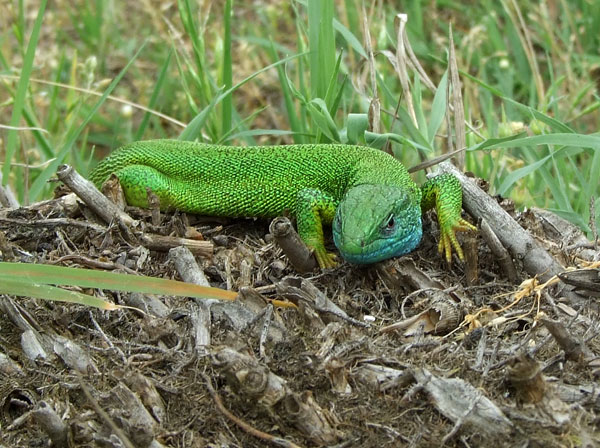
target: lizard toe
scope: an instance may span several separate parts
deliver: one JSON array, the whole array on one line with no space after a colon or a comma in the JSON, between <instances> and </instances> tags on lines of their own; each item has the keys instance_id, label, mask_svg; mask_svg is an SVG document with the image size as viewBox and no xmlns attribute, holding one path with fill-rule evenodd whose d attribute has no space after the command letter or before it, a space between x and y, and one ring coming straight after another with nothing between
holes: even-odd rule
<instances>
[{"instance_id":1,"label":"lizard toe","mask_svg":"<svg viewBox=\"0 0 600 448\"><path fill-rule=\"evenodd\" d=\"M338 265L337 258L336 254L325 251L319 253L315 252L316 257L319 265L322 269L330 268L334 268Z\"/></svg>"},{"instance_id":2,"label":"lizard toe","mask_svg":"<svg viewBox=\"0 0 600 448\"><path fill-rule=\"evenodd\" d=\"M438 247L439 252L445 254L447 262L451 263L452 249L453 247L460 260L464 261L464 254L460 245L456 237L456 232L463 231L475 231L478 229L467 221L459 217L453 223L441 228L440 241Z\"/></svg>"}]
</instances>

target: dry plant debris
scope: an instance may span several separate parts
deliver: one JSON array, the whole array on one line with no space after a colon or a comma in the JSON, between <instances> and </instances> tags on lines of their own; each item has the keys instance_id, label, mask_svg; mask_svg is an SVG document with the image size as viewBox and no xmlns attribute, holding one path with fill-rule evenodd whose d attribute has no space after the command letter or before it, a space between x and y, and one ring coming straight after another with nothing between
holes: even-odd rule
<instances>
[{"instance_id":1,"label":"dry plant debris","mask_svg":"<svg viewBox=\"0 0 600 448\"><path fill-rule=\"evenodd\" d=\"M425 218L425 239L413 254L373 266L357 267L344 264L333 270L297 273L269 233L267 222L248 220L215 221L190 216L127 208L108 224L72 194L27 207L0 210L0 241L3 261L50 263L177 279L239 291L238 301L226 302L94 291L120 304L141 308L143 313L128 308L107 312L76 305L0 296L0 446L33 446L51 442L53 446L155 447L166 446L423 446L598 446L598 414L600 410L598 288L600 276L600 253L576 228L550 213L534 209L513 217L535 243L566 267L556 275L529 275L523 261L513 256L510 270L479 234L475 237L476 271L468 284L464 265L456 261L449 267L437 253L436 219ZM184 241L202 241L189 251Z\"/></svg>"}]
</instances>

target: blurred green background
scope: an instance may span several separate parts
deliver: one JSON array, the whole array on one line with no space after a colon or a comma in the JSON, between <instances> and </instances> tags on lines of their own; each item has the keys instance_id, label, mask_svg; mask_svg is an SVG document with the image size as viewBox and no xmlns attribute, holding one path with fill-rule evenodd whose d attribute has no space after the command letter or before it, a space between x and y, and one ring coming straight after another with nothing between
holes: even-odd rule
<instances>
[{"instance_id":1,"label":"blurred green background","mask_svg":"<svg viewBox=\"0 0 600 448\"><path fill-rule=\"evenodd\" d=\"M132 140L160 138L200 139L207 142L247 145L337 141L375 145L389 137L395 154L409 167L449 150L446 95L450 24L453 34L457 67L461 70L462 98L466 123L466 168L490 182L491 192L511 196L520 207L535 205L554 210L590 233L590 203L600 195L600 137L594 135L598 129L600 10L592 0L528 2L514 0L470 2L446 1L305 1L79 0L30 1L10 0L0 3L0 155L4 162L2 175L22 204L50 197L52 186L47 183L60 163L71 163L84 175L109 151ZM441 86L436 95L424 76L398 58L398 13L407 14L406 41L433 86ZM375 97L380 103L379 119L367 119ZM408 90L403 90L398 74L405 69L408 75ZM514 142L490 140L521 134ZM414 176L422 182L423 171Z\"/></svg>"}]
</instances>

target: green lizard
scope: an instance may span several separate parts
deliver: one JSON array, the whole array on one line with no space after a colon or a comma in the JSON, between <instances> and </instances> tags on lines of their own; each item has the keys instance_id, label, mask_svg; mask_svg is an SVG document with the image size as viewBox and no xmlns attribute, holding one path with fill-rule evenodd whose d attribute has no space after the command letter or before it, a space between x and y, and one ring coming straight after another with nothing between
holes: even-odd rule
<instances>
[{"instance_id":1,"label":"green lizard","mask_svg":"<svg viewBox=\"0 0 600 448\"><path fill-rule=\"evenodd\" d=\"M91 179L98 187L114 172L119 179L129 204L147 208L147 186L159 197L161 209L173 208L197 214L232 217L274 217L288 211L295 215L300 236L313 251L321 268L335 267L335 255L325 250L322 224L332 224L334 242L342 257L352 263L361 264L372 263L410 252L418 245L422 236L421 214L432 207L436 207L440 229L439 251L450 261L452 246L462 260L463 254L455 235L456 231L476 230L474 226L461 218L462 190L460 183L454 176L445 174L429 180L420 188L413 182L404 166L387 153L367 147L335 144L316 144L281 146L247 147L221 146L173 140L156 140L131 143L121 148L102 161L91 174Z\"/></svg>"}]
</instances>

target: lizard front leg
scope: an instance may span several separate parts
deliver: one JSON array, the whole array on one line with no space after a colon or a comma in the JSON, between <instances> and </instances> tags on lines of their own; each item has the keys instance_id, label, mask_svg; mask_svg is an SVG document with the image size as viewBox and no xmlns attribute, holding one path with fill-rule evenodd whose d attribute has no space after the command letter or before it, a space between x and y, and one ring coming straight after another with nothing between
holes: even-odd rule
<instances>
[{"instance_id":1,"label":"lizard front leg","mask_svg":"<svg viewBox=\"0 0 600 448\"><path fill-rule=\"evenodd\" d=\"M440 230L440 241L438 247L439 253L444 253L448 262L451 261L452 246L456 250L457 254L461 260L464 260L463 252L456 238L456 231L462 231L477 230L477 228L461 217L462 205L462 187L459 180L454 176L450 174L443 174L428 180L421 188L422 192L421 208L423 213L431 208L435 207L437 213Z\"/></svg>"},{"instance_id":2,"label":"lizard front leg","mask_svg":"<svg viewBox=\"0 0 600 448\"><path fill-rule=\"evenodd\" d=\"M297 197L296 216L299 235L309 248L313 250L318 263L321 268L331 268L336 266L336 255L326 251L324 244L323 228L323 224L331 224L335 215L335 211L339 201L329 194L325 192L315 189L303 189L298 192Z\"/></svg>"}]
</instances>

